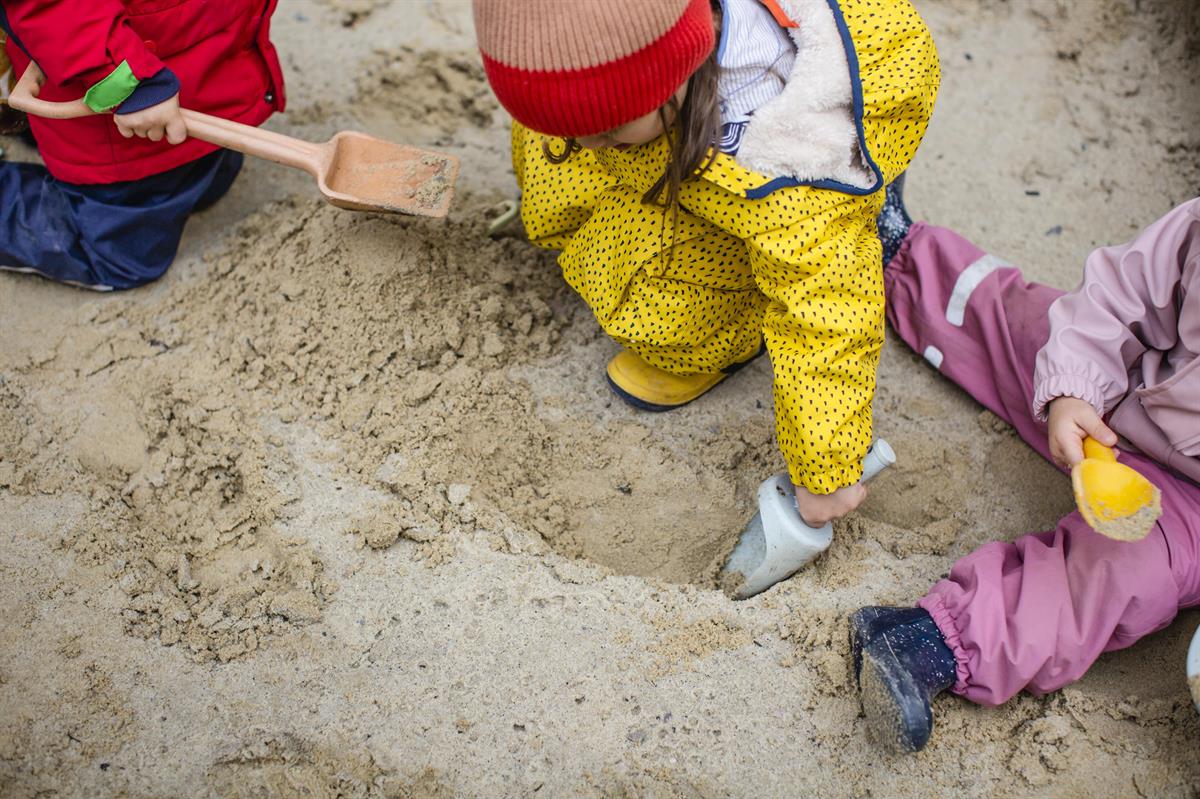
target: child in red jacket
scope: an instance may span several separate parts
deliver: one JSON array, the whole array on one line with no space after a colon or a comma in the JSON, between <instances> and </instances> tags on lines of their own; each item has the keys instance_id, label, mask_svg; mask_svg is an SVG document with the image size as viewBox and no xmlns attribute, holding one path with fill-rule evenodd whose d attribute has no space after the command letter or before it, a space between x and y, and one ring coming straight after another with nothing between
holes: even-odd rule
<instances>
[{"instance_id":1,"label":"child in red jacket","mask_svg":"<svg viewBox=\"0 0 1200 799\"><path fill-rule=\"evenodd\" d=\"M176 0L6 0L0 7L0 24L8 34L8 53L18 76L34 61L47 76L38 96L48 101L84 100L99 116L68 120L29 119L44 165L0 164L0 268L31 273L97 290L127 289L158 279L173 261L188 215L215 202L229 189L241 166L242 156L187 137L180 105L255 126L284 106L282 71L269 37L269 22L278 0Z\"/></svg>"}]
</instances>

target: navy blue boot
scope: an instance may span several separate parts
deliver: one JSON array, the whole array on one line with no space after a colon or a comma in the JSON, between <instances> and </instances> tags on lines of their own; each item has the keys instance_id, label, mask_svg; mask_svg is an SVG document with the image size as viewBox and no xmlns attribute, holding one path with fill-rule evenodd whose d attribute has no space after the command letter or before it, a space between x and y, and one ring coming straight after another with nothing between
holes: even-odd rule
<instances>
[{"instance_id":1,"label":"navy blue boot","mask_svg":"<svg viewBox=\"0 0 1200 799\"><path fill-rule=\"evenodd\" d=\"M903 193L905 175L901 174L895 181L885 188L885 202L877 218L877 229L883 248L883 265L887 265L897 253L913 222L904 206Z\"/></svg>"},{"instance_id":2,"label":"navy blue boot","mask_svg":"<svg viewBox=\"0 0 1200 799\"><path fill-rule=\"evenodd\" d=\"M895 751L916 752L923 748L929 740L933 724L931 701L934 696L952 686L956 679L956 661L930 614L921 608L865 607L854 613L850 620L850 633L855 672L869 729L878 742Z\"/></svg>"}]
</instances>

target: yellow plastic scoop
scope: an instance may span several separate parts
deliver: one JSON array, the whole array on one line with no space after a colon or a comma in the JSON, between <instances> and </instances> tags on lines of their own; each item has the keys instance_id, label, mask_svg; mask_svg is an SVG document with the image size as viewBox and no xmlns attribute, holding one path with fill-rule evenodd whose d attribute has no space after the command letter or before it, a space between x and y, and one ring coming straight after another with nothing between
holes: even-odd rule
<instances>
[{"instance_id":1,"label":"yellow plastic scoop","mask_svg":"<svg viewBox=\"0 0 1200 799\"><path fill-rule=\"evenodd\" d=\"M1085 458L1071 470L1072 482L1077 506L1085 521L1098 533L1117 540L1134 541L1145 538L1161 514L1160 492L1148 479L1130 467L1118 462L1112 449L1087 436L1083 444Z\"/></svg>"}]
</instances>

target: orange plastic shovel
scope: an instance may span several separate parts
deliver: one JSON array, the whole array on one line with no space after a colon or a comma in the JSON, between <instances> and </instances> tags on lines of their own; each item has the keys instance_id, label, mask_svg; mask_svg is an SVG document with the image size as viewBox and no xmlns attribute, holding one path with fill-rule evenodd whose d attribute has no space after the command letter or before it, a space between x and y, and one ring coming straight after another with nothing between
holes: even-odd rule
<instances>
[{"instance_id":1,"label":"orange plastic shovel","mask_svg":"<svg viewBox=\"0 0 1200 799\"><path fill-rule=\"evenodd\" d=\"M391 212L444 218L448 211L460 164L457 158L432 151L386 141L357 132L339 132L326 143L313 143L183 108L189 136L242 153L300 169L315 177L321 194L330 204L352 210ZM48 102L36 97L45 78L37 64L31 64L13 89L8 102L15 109L44 118L67 119L96 114L81 99L69 102Z\"/></svg>"},{"instance_id":2,"label":"orange plastic shovel","mask_svg":"<svg viewBox=\"0 0 1200 799\"><path fill-rule=\"evenodd\" d=\"M1088 436L1083 443L1084 459L1071 470L1072 482L1077 506L1084 519L1094 530L1110 538L1126 541L1140 540L1148 534L1161 514L1161 499L1159 490L1145 477L1130 467L1118 462L1114 451Z\"/></svg>"}]
</instances>

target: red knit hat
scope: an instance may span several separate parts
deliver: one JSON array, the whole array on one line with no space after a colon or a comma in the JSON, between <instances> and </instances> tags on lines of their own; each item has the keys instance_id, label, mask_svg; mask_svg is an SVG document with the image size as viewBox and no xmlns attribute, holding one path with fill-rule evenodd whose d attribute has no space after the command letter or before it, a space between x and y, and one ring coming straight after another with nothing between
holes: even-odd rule
<instances>
[{"instance_id":1,"label":"red knit hat","mask_svg":"<svg viewBox=\"0 0 1200 799\"><path fill-rule=\"evenodd\" d=\"M518 122L542 134L565 137L596 135L624 125L661 107L707 58L715 43L709 0L473 0L476 31L488 79L499 101Z\"/></svg>"}]
</instances>

